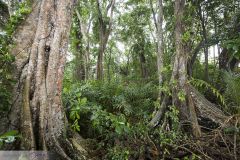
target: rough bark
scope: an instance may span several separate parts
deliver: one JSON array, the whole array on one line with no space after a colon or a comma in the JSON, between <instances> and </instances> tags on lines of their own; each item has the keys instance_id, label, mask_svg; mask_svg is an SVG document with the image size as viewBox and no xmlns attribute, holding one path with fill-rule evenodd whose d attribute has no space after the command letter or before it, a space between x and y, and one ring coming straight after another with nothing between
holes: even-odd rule
<instances>
[{"instance_id":1,"label":"rough bark","mask_svg":"<svg viewBox=\"0 0 240 160\"><path fill-rule=\"evenodd\" d=\"M67 130L67 121L61 99L63 74L69 35L70 26L71 22L72 0L59 0L57 1L45 0L37 1L33 4L32 12L28 17L24 23L16 30L15 41L16 45L12 51L12 53L16 58L16 73L18 81L15 88L16 95L14 98L12 107L9 115L11 129L18 129L22 132L21 149L28 150L49 150L58 154L60 159L84 159L84 154L78 144L76 146L75 137L69 138Z\"/></svg>"},{"instance_id":2,"label":"rough bark","mask_svg":"<svg viewBox=\"0 0 240 160\"><path fill-rule=\"evenodd\" d=\"M200 93L196 90L193 86L189 85L189 93L195 106L197 111L198 117L202 117L207 118L218 124L219 124L223 127L228 125L228 121L229 117L222 112L216 105L210 102Z\"/></svg>"},{"instance_id":3,"label":"rough bark","mask_svg":"<svg viewBox=\"0 0 240 160\"><path fill-rule=\"evenodd\" d=\"M187 81L186 70L186 64L187 56L184 50L184 45L182 41L181 37L184 31L182 19L183 17L184 8L185 4L185 0L178 0L176 1L175 2L175 15L176 19L175 32L175 36L176 54L174 60L173 70L172 75L172 81L175 81L175 83L173 87L174 88L173 93L173 104L178 107L179 107L180 112L180 116L183 122L183 120L188 120L188 112L187 108L186 103L185 101L181 102L179 99L177 94L182 91L185 95L186 94L185 87Z\"/></svg>"},{"instance_id":4,"label":"rough bark","mask_svg":"<svg viewBox=\"0 0 240 160\"><path fill-rule=\"evenodd\" d=\"M188 94L189 92L187 86L187 59L188 55L185 51L185 46L183 41L182 38L181 38L184 32L184 24L183 19L185 3L185 0L176 0L175 3L175 16L176 18L175 35L176 55L175 56L171 81L172 81L172 101L173 105L178 107L179 111L179 116L182 127L190 122L191 125L193 130L193 133L196 137L201 135L200 129L198 123L196 116L195 109ZM180 99L181 95L185 97L185 99Z\"/></svg>"}]
</instances>

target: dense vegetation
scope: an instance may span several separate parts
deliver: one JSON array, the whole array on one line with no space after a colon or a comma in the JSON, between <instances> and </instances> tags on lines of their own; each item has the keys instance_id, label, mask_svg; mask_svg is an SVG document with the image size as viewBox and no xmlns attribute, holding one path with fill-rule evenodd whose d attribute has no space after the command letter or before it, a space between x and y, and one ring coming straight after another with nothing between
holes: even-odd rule
<instances>
[{"instance_id":1,"label":"dense vegetation","mask_svg":"<svg viewBox=\"0 0 240 160\"><path fill-rule=\"evenodd\" d=\"M110 0L82 0L75 3L69 40L69 45L65 68L62 92L62 101L71 130L80 134L83 138L82 146L88 150L89 158L98 159L111 159L115 160L138 159L231 159L240 159L240 83L240 2L236 0L179 0ZM0 18L0 115L8 115L11 110L13 90L17 78L13 71L15 58L10 49L14 47L14 35L18 27L31 12L30 2L16 2L15 13L6 13L9 6L4 2L0 0L0 13L5 13ZM21 135L15 130L5 133L0 130L0 148L5 143L13 142L16 138L21 141ZM45 47L45 52L48 53L50 49Z\"/></svg>"}]
</instances>

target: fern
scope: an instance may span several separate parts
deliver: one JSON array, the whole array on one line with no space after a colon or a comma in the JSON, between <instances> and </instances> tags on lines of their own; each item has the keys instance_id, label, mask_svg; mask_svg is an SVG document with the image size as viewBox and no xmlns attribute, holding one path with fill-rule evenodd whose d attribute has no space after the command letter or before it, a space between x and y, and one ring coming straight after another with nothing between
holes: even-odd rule
<instances>
[{"instance_id":1,"label":"fern","mask_svg":"<svg viewBox=\"0 0 240 160\"><path fill-rule=\"evenodd\" d=\"M190 81L190 83L196 87L208 89L219 99L221 103L224 107L226 109L227 107L226 102L224 97L215 87L203 80L192 78Z\"/></svg>"},{"instance_id":2,"label":"fern","mask_svg":"<svg viewBox=\"0 0 240 160\"><path fill-rule=\"evenodd\" d=\"M224 81L226 84L226 88L224 94L227 99L229 104L231 104L232 107L237 107L234 110L238 113L240 113L240 91L239 93L240 89L240 75L235 75L231 73L225 72L224 75Z\"/></svg>"}]
</instances>

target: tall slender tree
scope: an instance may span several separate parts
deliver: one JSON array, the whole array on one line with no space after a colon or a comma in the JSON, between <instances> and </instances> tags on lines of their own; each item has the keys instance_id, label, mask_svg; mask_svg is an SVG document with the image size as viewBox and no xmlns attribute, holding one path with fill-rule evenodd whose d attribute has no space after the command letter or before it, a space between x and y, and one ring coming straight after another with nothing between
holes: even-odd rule
<instances>
[{"instance_id":1,"label":"tall slender tree","mask_svg":"<svg viewBox=\"0 0 240 160\"><path fill-rule=\"evenodd\" d=\"M113 17L113 12L115 4L115 0L111 0L107 6L106 5L106 10L102 10L103 7L102 6L100 2L100 0L97 0L97 10L98 14L99 30L99 38L100 42L99 46L97 64L97 79L99 80L103 80L103 67L104 53L106 49L107 43L112 29ZM106 17L109 13L109 16L110 14L108 22Z\"/></svg>"},{"instance_id":2,"label":"tall slender tree","mask_svg":"<svg viewBox=\"0 0 240 160\"><path fill-rule=\"evenodd\" d=\"M157 45L157 64L158 72L159 86L161 86L163 82L163 75L161 71L163 70L163 4L162 0L158 0L158 7L157 18L155 13L153 5L152 0L150 0L150 3L153 15L154 24L156 29Z\"/></svg>"}]
</instances>

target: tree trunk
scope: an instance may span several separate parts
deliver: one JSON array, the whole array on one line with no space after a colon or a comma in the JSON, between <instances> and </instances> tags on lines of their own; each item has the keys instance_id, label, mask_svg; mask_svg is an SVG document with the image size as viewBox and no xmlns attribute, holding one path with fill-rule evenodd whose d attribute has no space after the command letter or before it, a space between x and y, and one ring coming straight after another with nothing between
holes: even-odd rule
<instances>
[{"instance_id":1,"label":"tree trunk","mask_svg":"<svg viewBox=\"0 0 240 160\"><path fill-rule=\"evenodd\" d=\"M104 53L106 49L107 44L109 37L110 34L112 29L112 25L113 11L115 3L115 0L111 0L111 3L110 1L106 11L106 16L110 8L110 19L108 23L105 22L102 14L102 10L101 9L99 0L97 0L98 17L100 29L99 27L99 35L100 41L98 54L97 65L97 80L103 80L104 76L103 75L103 67Z\"/></svg>"},{"instance_id":2,"label":"tree trunk","mask_svg":"<svg viewBox=\"0 0 240 160\"><path fill-rule=\"evenodd\" d=\"M85 79L85 74L86 70L85 63L83 62L87 61L85 59L86 50L83 48L83 44L85 36L82 25L81 17L78 11L76 9L76 15L78 18L76 22L78 25L79 27L80 28L76 30L75 37L78 40L74 46L76 48L74 49L75 53L74 53L76 57L75 60L75 65L74 78L78 81L86 80Z\"/></svg>"},{"instance_id":3,"label":"tree trunk","mask_svg":"<svg viewBox=\"0 0 240 160\"><path fill-rule=\"evenodd\" d=\"M147 79L148 75L146 64L146 59L144 53L143 54L144 51L143 50L139 52L141 52L139 55L140 64L141 70L141 74L143 79Z\"/></svg>"},{"instance_id":4,"label":"tree trunk","mask_svg":"<svg viewBox=\"0 0 240 160\"><path fill-rule=\"evenodd\" d=\"M107 66L107 77L109 84L111 81L111 76L110 71L112 56L112 46L109 50L109 56Z\"/></svg>"},{"instance_id":5,"label":"tree trunk","mask_svg":"<svg viewBox=\"0 0 240 160\"><path fill-rule=\"evenodd\" d=\"M173 67L172 78L172 102L174 106L178 107L179 111L179 116L182 127L187 123L191 122L191 124L193 131L193 135L197 136L201 135L200 128L198 124L198 123L194 106L189 95L187 80L187 58L188 56L186 52L185 54L185 46L183 43L182 36L184 32L184 26L183 19L185 3L185 0L176 0L175 3L175 14L176 20L175 37L176 53Z\"/></svg>"},{"instance_id":6,"label":"tree trunk","mask_svg":"<svg viewBox=\"0 0 240 160\"><path fill-rule=\"evenodd\" d=\"M15 37L16 47L12 50L12 54L16 56L16 75L18 79L15 89L15 95L9 117L10 121L10 129L19 129L22 135L21 144L21 149L26 150L49 150L58 154L61 159L83 159L83 155L78 144L76 142L75 138L69 138L67 130L67 121L61 99L63 74L66 57L66 53L68 45L68 40L71 21L72 4L72 0L60 0L56 1L44 0L36 1L33 5L32 13L28 17L24 23L17 29Z\"/></svg>"},{"instance_id":7,"label":"tree trunk","mask_svg":"<svg viewBox=\"0 0 240 160\"><path fill-rule=\"evenodd\" d=\"M163 68L163 30L162 26L163 24L163 7L162 0L158 0L158 16L156 19L156 15L153 6L152 0L150 0L150 4L153 16L154 24L156 29L157 41L157 64L158 72L159 86L161 86L163 82L163 79L162 72L161 72ZM159 93L160 98L161 97L161 93Z\"/></svg>"},{"instance_id":8,"label":"tree trunk","mask_svg":"<svg viewBox=\"0 0 240 160\"><path fill-rule=\"evenodd\" d=\"M76 8L76 12L77 18L78 16L80 30L82 37L81 37L84 42L86 42L86 48L84 49L82 49L84 54L82 57L82 65L85 65L81 67L85 68L83 70L84 75L84 79L87 80L89 79L89 72L90 68L89 63L90 59L89 54L90 56L90 39L89 34L92 21L92 17L93 16L89 15L89 22L88 20L87 24L83 22L83 21L80 14Z\"/></svg>"},{"instance_id":9,"label":"tree trunk","mask_svg":"<svg viewBox=\"0 0 240 160\"><path fill-rule=\"evenodd\" d=\"M162 26L163 22L163 7L162 0L158 0L159 9L158 13L157 34L158 49L157 50L157 58L158 74L159 82L159 86L161 86L163 82L162 69L163 71L163 30ZM158 95L161 96L161 93Z\"/></svg>"},{"instance_id":10,"label":"tree trunk","mask_svg":"<svg viewBox=\"0 0 240 160\"><path fill-rule=\"evenodd\" d=\"M205 45L204 48L205 65L205 72L204 70L205 77L205 81L209 81L208 65L208 46L206 44L208 43L207 40L208 40L207 37L206 27L204 15L204 12L202 11L201 4L199 4L199 16L201 21L202 29L202 34L204 41Z\"/></svg>"},{"instance_id":11,"label":"tree trunk","mask_svg":"<svg viewBox=\"0 0 240 160\"><path fill-rule=\"evenodd\" d=\"M91 17L88 23L88 25L86 34L85 38L86 37L87 44L86 48L85 57L86 62L85 63L85 69L86 67L85 72L85 74L86 78L84 79L88 80L90 75L89 76L90 72L89 74L90 70L90 56L89 58L90 54L90 39L89 34L92 21L92 17Z\"/></svg>"},{"instance_id":12,"label":"tree trunk","mask_svg":"<svg viewBox=\"0 0 240 160\"><path fill-rule=\"evenodd\" d=\"M103 80L103 73L104 75L103 70L103 58L106 47L106 44L103 44L102 39L104 38L101 38L100 46L98 47L100 47L98 52L97 67L97 80Z\"/></svg>"}]
</instances>

